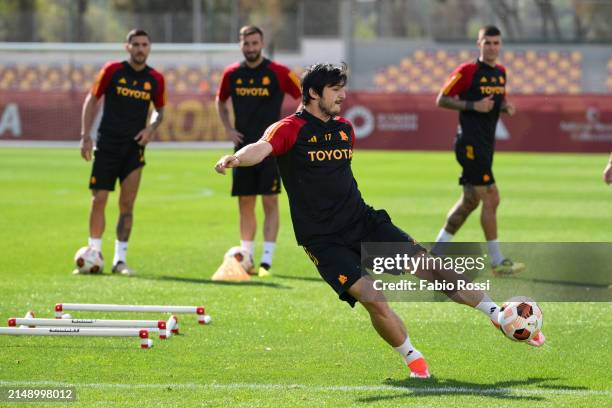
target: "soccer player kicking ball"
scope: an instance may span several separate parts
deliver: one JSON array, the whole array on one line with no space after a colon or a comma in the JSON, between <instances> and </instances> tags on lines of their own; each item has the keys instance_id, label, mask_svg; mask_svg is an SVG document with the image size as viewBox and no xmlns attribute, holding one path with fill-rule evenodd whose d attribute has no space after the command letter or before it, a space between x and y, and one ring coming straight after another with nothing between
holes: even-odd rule
<instances>
[{"instance_id":1,"label":"soccer player kicking ball","mask_svg":"<svg viewBox=\"0 0 612 408\"><path fill-rule=\"evenodd\" d=\"M501 111L511 115L515 114L515 107L507 101L505 95L506 73L505 68L497 63L501 47L501 31L492 25L480 29L477 43L480 50L480 56L476 61L460 65L452 74L438 95L436 103L439 107L459 111L459 125L455 143L455 152L457 160L463 169L459 182L463 187L463 192L460 198L450 211L443 227L436 238L436 242L447 242L451 240L469 216L482 202L481 223L487 243L488 250L494 275L507 275L521 272L526 266L503 256L498 243L496 211L500 201L500 196L492 171L496 127Z\"/></svg>"},{"instance_id":2,"label":"soccer player kicking ball","mask_svg":"<svg viewBox=\"0 0 612 408\"><path fill-rule=\"evenodd\" d=\"M276 156L283 183L287 191L294 230L298 244L302 246L322 277L338 294L340 299L349 303L353 308L357 301L365 307L378 334L401 354L408 366L412 377L430 378L428 366L423 356L412 344L402 320L393 312L380 292L374 294L373 281L361 267L361 242L398 242L407 244L409 256L427 256L426 251L407 234L392 223L385 210L375 210L363 201L351 169L351 163L355 138L352 123L337 115L346 96L345 86L347 79L346 66L339 67L328 64L310 66L302 80L303 110L298 112L271 125L260 140L241 149L233 155L223 156L214 167L217 172L224 174L226 169L257 164L270 155ZM483 291L447 291L447 295L454 301L476 307L496 324L499 307ZM448 282L456 282L458 275L452 270L420 270L415 271L417 277L431 281L444 279ZM544 336L540 334L529 343L538 346L544 344Z\"/></svg>"}]
</instances>

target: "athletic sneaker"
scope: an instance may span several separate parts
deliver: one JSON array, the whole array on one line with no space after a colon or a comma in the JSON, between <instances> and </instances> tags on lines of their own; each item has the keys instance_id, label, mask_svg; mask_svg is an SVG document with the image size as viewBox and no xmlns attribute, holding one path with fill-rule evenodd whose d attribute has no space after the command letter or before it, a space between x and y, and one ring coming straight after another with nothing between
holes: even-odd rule
<instances>
[{"instance_id":1,"label":"athletic sneaker","mask_svg":"<svg viewBox=\"0 0 612 408\"><path fill-rule=\"evenodd\" d=\"M258 276L263 278L271 276L270 269L271 267L272 266L266 263L261 263L258 272Z\"/></svg>"},{"instance_id":2,"label":"athletic sneaker","mask_svg":"<svg viewBox=\"0 0 612 408\"><path fill-rule=\"evenodd\" d=\"M129 268L127 264L121 261L114 265L112 269L112 273L119 273L126 276L131 276L135 275L135 271L133 269Z\"/></svg>"},{"instance_id":3,"label":"athletic sneaker","mask_svg":"<svg viewBox=\"0 0 612 408\"><path fill-rule=\"evenodd\" d=\"M518 262L514 262L508 258L505 258L501 263L492 267L492 272L494 276L506 276L516 274L521 272L525 270L526 268L525 264Z\"/></svg>"},{"instance_id":4,"label":"athletic sneaker","mask_svg":"<svg viewBox=\"0 0 612 408\"><path fill-rule=\"evenodd\" d=\"M535 347L540 347L545 343L546 339L544 334L541 331L537 333L535 337L528 341L527 344L528 344ZM501 327L499 323L498 322L491 319L491 323L494 325L496 329L500 329L501 332Z\"/></svg>"},{"instance_id":5,"label":"athletic sneaker","mask_svg":"<svg viewBox=\"0 0 612 408\"><path fill-rule=\"evenodd\" d=\"M423 357L419 357L419 358L415 360L408 364L408 367L411 371L410 376L412 378L419 378L424 379L432 377L429 372L427 363Z\"/></svg>"}]
</instances>

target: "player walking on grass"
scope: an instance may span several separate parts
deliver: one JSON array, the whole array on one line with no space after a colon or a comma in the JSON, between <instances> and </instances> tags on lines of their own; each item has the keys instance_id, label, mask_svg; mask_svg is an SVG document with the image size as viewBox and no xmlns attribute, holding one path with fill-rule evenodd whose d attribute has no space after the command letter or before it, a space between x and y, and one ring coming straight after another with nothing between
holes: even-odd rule
<instances>
[{"instance_id":1,"label":"player walking on grass","mask_svg":"<svg viewBox=\"0 0 612 408\"><path fill-rule=\"evenodd\" d=\"M300 97L299 79L286 67L263 57L262 50L264 46L263 33L257 26L245 26L240 29L240 48L246 60L228 66L224 71L217 95L216 104L218 113L228 136L235 144L235 151L246 145L256 142L269 125L279 120L283 98L286 93L296 99ZM275 157L268 157L256 166L248 168L237 168L233 170L232 196L238 196L240 226L241 246L247 249L253 258L254 240L257 228L255 210L257 195L261 195L264 212L264 234L263 252L258 273L261 277L269 275L279 224L278 197L280 191L280 178ZM231 124L227 101L231 97L236 123Z\"/></svg>"},{"instance_id":2,"label":"player walking on grass","mask_svg":"<svg viewBox=\"0 0 612 408\"><path fill-rule=\"evenodd\" d=\"M89 223L90 236L89 245L101 252L102 246L102 237L105 227L105 209L109 194L115 187L116 179L120 180L119 216L116 228L116 238L112 272L130 275L134 272L127 266L126 257L128 242L133 223L133 211L145 160L144 155L145 147L163 120L163 110L166 100L164 81L162 74L145 64L151 49L150 37L144 30L134 29L128 33L125 48L129 55L128 61L110 62L103 67L96 80L90 93L86 96L82 111L80 151L83 158L88 161L92 159L93 144L90 134L96 112L96 105L100 98L104 96L104 108L96 142L95 156L89 186L92 192L92 200ZM148 126L147 122L151 101L157 111Z\"/></svg>"},{"instance_id":3,"label":"player walking on grass","mask_svg":"<svg viewBox=\"0 0 612 408\"><path fill-rule=\"evenodd\" d=\"M216 171L224 174L227 168L254 166L270 155L277 156L281 176L288 195L291 214L296 239L316 266L321 276L338 294L340 299L353 306L359 301L369 313L374 328L383 339L403 356L413 377L426 378L430 376L428 366L423 356L412 344L402 320L390 308L383 296L373 288L373 281L361 267L361 242L393 242L406 243L410 256L428 256L425 249L392 223L385 210L375 210L364 202L351 169L351 165L355 136L351 122L337 115L345 98L346 66L339 67L327 64L319 64L308 68L302 82L302 110L270 126L260 140L241 149L233 155L223 156L215 166ZM499 308L483 291L446 291L447 295L454 301L477 308L495 323ZM459 275L451 270L418 269L415 274L421 279L456 282ZM544 336L540 333L530 344L537 346L544 344Z\"/></svg>"},{"instance_id":4,"label":"player walking on grass","mask_svg":"<svg viewBox=\"0 0 612 408\"><path fill-rule=\"evenodd\" d=\"M492 172L493 158L495 146L495 130L501 111L513 116L516 107L507 101L505 93L506 71L504 67L497 63L502 43L500 30L493 26L487 26L480 29L477 43L480 50L480 57L474 62L462 64L454 71L438 95L436 103L440 107L459 111L459 125L455 143L456 158L463 170L458 182L463 186L463 192L460 198L450 211L444 226L436 237L436 242L450 242L471 213L482 203L480 222L486 239L493 272L496 276L516 273L526 269L524 264L512 261L502 255L498 241L496 212L500 201L500 195Z\"/></svg>"}]
</instances>

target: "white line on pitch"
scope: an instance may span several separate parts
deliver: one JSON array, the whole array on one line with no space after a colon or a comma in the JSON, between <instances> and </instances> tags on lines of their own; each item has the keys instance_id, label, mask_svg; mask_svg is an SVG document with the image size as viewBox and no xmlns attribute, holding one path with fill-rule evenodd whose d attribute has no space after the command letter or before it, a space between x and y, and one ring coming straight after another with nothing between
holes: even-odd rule
<instances>
[{"instance_id":1,"label":"white line on pitch","mask_svg":"<svg viewBox=\"0 0 612 408\"><path fill-rule=\"evenodd\" d=\"M185 389L241 389L272 390L276 389L285 390L299 390L323 392L356 391L354 392L386 391L404 392L426 394L467 394L492 395L507 394L530 395L572 395L581 396L612 395L612 390L597 390L562 388L505 388L469 387L406 387L383 385L344 386L340 385L325 386L298 384L265 384L243 383L217 384L178 383L158 384L124 384L102 383L77 383L46 381L8 381L0 380L0 386L43 386L97 388L119 388L164 389L168 388Z\"/></svg>"}]
</instances>

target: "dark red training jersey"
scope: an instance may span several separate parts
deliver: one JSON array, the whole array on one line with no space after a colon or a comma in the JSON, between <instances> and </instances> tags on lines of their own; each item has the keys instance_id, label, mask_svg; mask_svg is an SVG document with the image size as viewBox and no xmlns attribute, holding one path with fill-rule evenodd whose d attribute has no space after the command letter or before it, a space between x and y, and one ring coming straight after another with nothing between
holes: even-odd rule
<instances>
[{"instance_id":1,"label":"dark red training jersey","mask_svg":"<svg viewBox=\"0 0 612 408\"><path fill-rule=\"evenodd\" d=\"M109 62L101 70L91 90L92 95L98 98L104 96L104 109L99 131L103 140L124 141L132 140L140 131L146 127L148 114L151 101L157 109L164 107L166 100L164 80L163 75L147 65L142 71L135 71L126 60L122 62Z\"/></svg>"},{"instance_id":2,"label":"dark red training jersey","mask_svg":"<svg viewBox=\"0 0 612 408\"><path fill-rule=\"evenodd\" d=\"M458 142L475 145L489 150L494 148L495 140L495 131L502 104L505 98L506 71L504 67L499 64L493 67L478 60L477 61L460 65L450 76L442 91L444 95L457 96L462 100L469 101L477 101L493 94L495 103L493 109L487 113L472 111L460 111L459 116Z\"/></svg>"},{"instance_id":3,"label":"dark red training jersey","mask_svg":"<svg viewBox=\"0 0 612 408\"><path fill-rule=\"evenodd\" d=\"M296 99L300 98L301 92L298 78L287 67L265 58L257 67L251 68L244 62L230 65L224 71L217 95L220 101L224 102L231 96L235 119L235 128L245 136L242 144L236 148L252 143L260 139L267 127L279 120L284 94L287 93Z\"/></svg>"},{"instance_id":4,"label":"dark red training jersey","mask_svg":"<svg viewBox=\"0 0 612 408\"><path fill-rule=\"evenodd\" d=\"M262 139L267 141L273 146L273 155L277 156L277 160L282 180L288 195L291 215L295 234L299 245L305 245L314 241L343 231L360 220L366 212L367 206L363 200L351 169L352 154L355 137L351 123L342 117L336 117L325 123L304 110L276 122L267 129Z\"/></svg>"}]
</instances>

